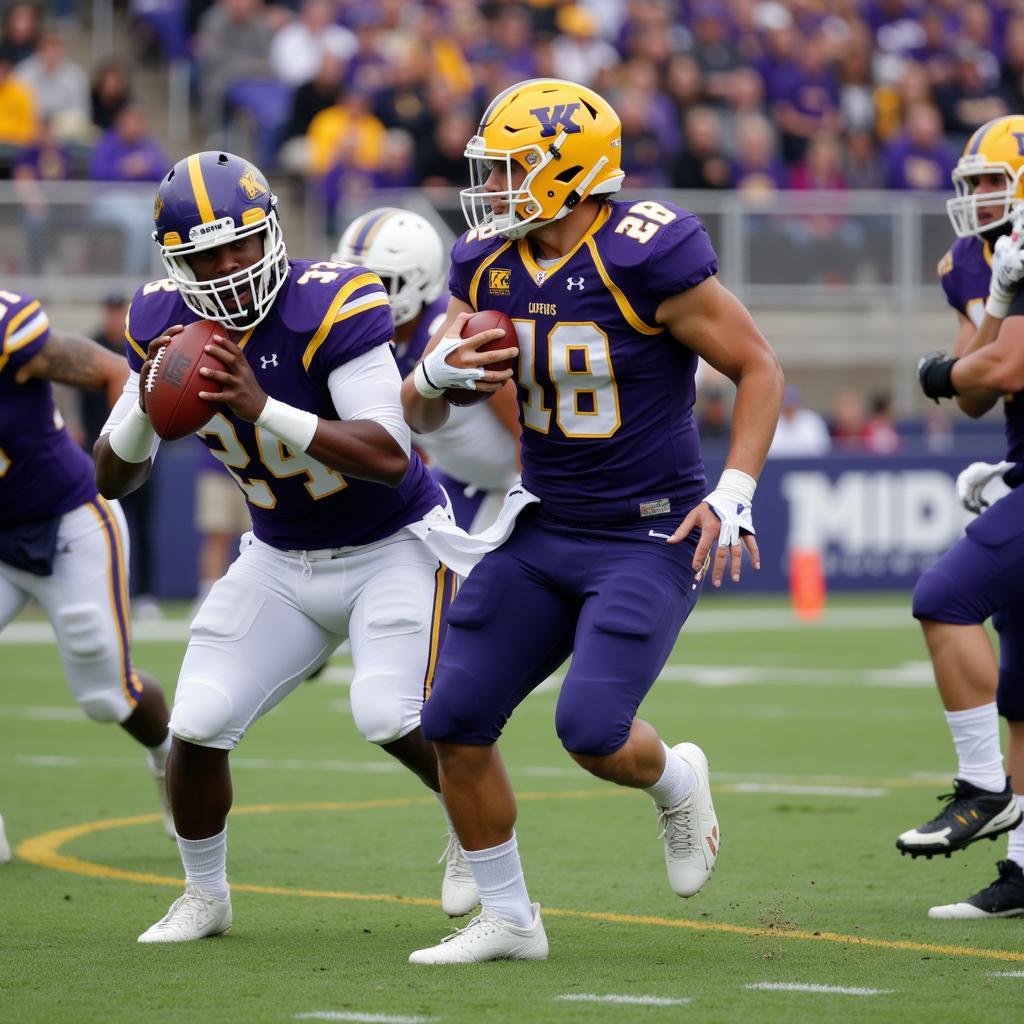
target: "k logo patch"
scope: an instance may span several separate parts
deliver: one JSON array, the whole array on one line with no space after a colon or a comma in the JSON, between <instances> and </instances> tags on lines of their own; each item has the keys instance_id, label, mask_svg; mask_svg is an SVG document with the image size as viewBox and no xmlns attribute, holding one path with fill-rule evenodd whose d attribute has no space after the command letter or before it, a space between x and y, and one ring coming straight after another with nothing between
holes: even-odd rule
<instances>
[{"instance_id":1,"label":"k logo patch","mask_svg":"<svg viewBox=\"0 0 1024 1024\"><path fill-rule=\"evenodd\" d=\"M239 185L244 192L247 199L251 201L256 199L261 195L266 194L268 190L259 177L255 169L250 166L245 171L239 181Z\"/></svg>"},{"instance_id":2,"label":"k logo patch","mask_svg":"<svg viewBox=\"0 0 1024 1024\"><path fill-rule=\"evenodd\" d=\"M508 295L510 290L510 283L511 271L506 269L491 269L489 272L489 290L492 294L503 295Z\"/></svg>"},{"instance_id":3,"label":"k logo patch","mask_svg":"<svg viewBox=\"0 0 1024 1024\"><path fill-rule=\"evenodd\" d=\"M564 130L566 134L580 133L583 129L572 119L581 106L579 102L557 104L551 107L539 107L529 111L541 123L541 136L545 138L556 136L559 129Z\"/></svg>"}]
</instances>

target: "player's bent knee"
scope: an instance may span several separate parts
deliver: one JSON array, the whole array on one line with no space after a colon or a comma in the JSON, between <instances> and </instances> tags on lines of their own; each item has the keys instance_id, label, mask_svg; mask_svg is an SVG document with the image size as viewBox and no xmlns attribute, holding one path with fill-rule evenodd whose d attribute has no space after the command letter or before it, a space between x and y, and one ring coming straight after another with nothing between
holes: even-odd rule
<instances>
[{"instance_id":1,"label":"player's bent knee","mask_svg":"<svg viewBox=\"0 0 1024 1024\"><path fill-rule=\"evenodd\" d=\"M1017 722L1024 721L1024 674L1000 670L996 699L998 713L1009 722Z\"/></svg>"},{"instance_id":2,"label":"player's bent knee","mask_svg":"<svg viewBox=\"0 0 1024 1024\"><path fill-rule=\"evenodd\" d=\"M114 648L114 631L110 627L111 613L96 604L90 603L63 607L57 612L55 625L63 653L66 657L77 662L95 662L117 654Z\"/></svg>"},{"instance_id":3,"label":"player's bent knee","mask_svg":"<svg viewBox=\"0 0 1024 1024\"><path fill-rule=\"evenodd\" d=\"M125 720L131 713L131 708L123 694L109 691L83 694L76 694L76 700L80 707L91 720L100 723L118 723Z\"/></svg>"},{"instance_id":4,"label":"player's bent knee","mask_svg":"<svg viewBox=\"0 0 1024 1024\"><path fill-rule=\"evenodd\" d=\"M471 695L467 700L459 698L462 693L472 694L472 689L464 689L455 684L433 691L422 707L421 716L421 730L424 737L433 742L468 743L485 743L494 742L500 733L501 723L493 727L482 722ZM457 682L450 673L449 682Z\"/></svg>"},{"instance_id":5,"label":"player's bent knee","mask_svg":"<svg viewBox=\"0 0 1024 1024\"><path fill-rule=\"evenodd\" d=\"M914 589L912 601L912 613L915 619L930 621L949 621L950 609L957 604L958 591L953 581L943 573L932 568L921 575Z\"/></svg>"},{"instance_id":6,"label":"player's bent knee","mask_svg":"<svg viewBox=\"0 0 1024 1024\"><path fill-rule=\"evenodd\" d=\"M354 722L361 735L369 742L380 745L389 743L407 734L420 723L420 701L412 695L403 695L400 691L397 681L386 677L369 676L354 678L350 691L350 705Z\"/></svg>"},{"instance_id":7,"label":"player's bent knee","mask_svg":"<svg viewBox=\"0 0 1024 1024\"><path fill-rule=\"evenodd\" d=\"M628 739L630 730L627 722L625 729L618 727L616 723L598 719L590 720L577 717L561 716L556 713L556 732L565 750L571 754L589 757L602 757L610 755L620 748Z\"/></svg>"},{"instance_id":8,"label":"player's bent knee","mask_svg":"<svg viewBox=\"0 0 1024 1024\"><path fill-rule=\"evenodd\" d=\"M232 725L233 705L229 696L211 683L181 680L169 723L169 731L179 739L199 745L220 745L228 739L227 735Z\"/></svg>"}]
</instances>

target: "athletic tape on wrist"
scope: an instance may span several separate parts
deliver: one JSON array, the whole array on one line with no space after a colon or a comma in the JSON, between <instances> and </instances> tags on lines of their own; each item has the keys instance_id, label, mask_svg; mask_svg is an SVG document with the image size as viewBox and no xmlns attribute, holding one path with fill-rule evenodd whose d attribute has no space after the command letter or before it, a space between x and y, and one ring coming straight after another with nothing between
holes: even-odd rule
<instances>
[{"instance_id":1,"label":"athletic tape on wrist","mask_svg":"<svg viewBox=\"0 0 1024 1024\"><path fill-rule=\"evenodd\" d=\"M317 430L319 419L315 414L294 407L269 397L256 423L277 437L294 451L306 451Z\"/></svg>"},{"instance_id":2,"label":"athletic tape on wrist","mask_svg":"<svg viewBox=\"0 0 1024 1024\"><path fill-rule=\"evenodd\" d=\"M434 386L427 375L422 362L416 365L414 373L414 385L419 394L428 399L436 398L443 394L443 389Z\"/></svg>"},{"instance_id":3,"label":"athletic tape on wrist","mask_svg":"<svg viewBox=\"0 0 1024 1024\"><path fill-rule=\"evenodd\" d=\"M109 432L108 439L111 449L118 458L127 463L137 464L145 462L150 456L155 433L151 422L147 414L138 404L134 404L125 417Z\"/></svg>"}]
</instances>

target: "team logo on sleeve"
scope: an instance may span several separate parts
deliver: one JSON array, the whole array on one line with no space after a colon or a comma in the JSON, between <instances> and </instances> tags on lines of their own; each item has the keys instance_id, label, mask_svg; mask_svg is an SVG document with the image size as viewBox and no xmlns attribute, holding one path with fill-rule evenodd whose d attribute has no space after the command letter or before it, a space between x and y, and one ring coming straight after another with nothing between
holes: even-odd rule
<instances>
[{"instance_id":1,"label":"team logo on sleeve","mask_svg":"<svg viewBox=\"0 0 1024 1024\"><path fill-rule=\"evenodd\" d=\"M251 201L268 192L267 186L260 180L256 171L252 166L248 166L239 180L239 185L244 192L247 199Z\"/></svg>"},{"instance_id":2,"label":"team logo on sleeve","mask_svg":"<svg viewBox=\"0 0 1024 1024\"><path fill-rule=\"evenodd\" d=\"M580 102L557 104L551 107L540 107L529 110L531 114L541 123L541 137L546 138L555 136L560 128L567 134L581 133L582 127L574 122L573 117L580 107Z\"/></svg>"},{"instance_id":3,"label":"team logo on sleeve","mask_svg":"<svg viewBox=\"0 0 1024 1024\"><path fill-rule=\"evenodd\" d=\"M510 285L511 271L507 269L491 269L489 272L489 280L488 287L492 295L510 295Z\"/></svg>"}]
</instances>

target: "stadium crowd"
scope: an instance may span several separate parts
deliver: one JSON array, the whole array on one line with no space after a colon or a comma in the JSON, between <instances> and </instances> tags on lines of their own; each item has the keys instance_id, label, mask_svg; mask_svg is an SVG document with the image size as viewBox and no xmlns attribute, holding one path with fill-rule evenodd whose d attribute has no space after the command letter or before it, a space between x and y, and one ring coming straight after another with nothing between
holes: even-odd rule
<instances>
[{"instance_id":1,"label":"stadium crowd","mask_svg":"<svg viewBox=\"0 0 1024 1024\"><path fill-rule=\"evenodd\" d=\"M762 194L778 190L873 188L945 190L958 152L974 126L1024 106L1024 4L1017 0L536 0L435 0L299 0L271 5L256 0L132 0L137 60L187 60L196 114L206 143L219 146L240 123L252 132L261 165L304 175L332 207L337 195L373 188L464 184L463 146L475 128L484 100L511 82L535 76L563 76L594 87L619 109L623 124L623 164L630 187L733 189ZM121 58L105 59L89 71L68 58L64 37L48 25L68 23L26 0L14 0L4 13L0 38L0 160L4 173L30 179L158 180L169 164L132 101L132 65Z\"/></svg>"}]
</instances>

